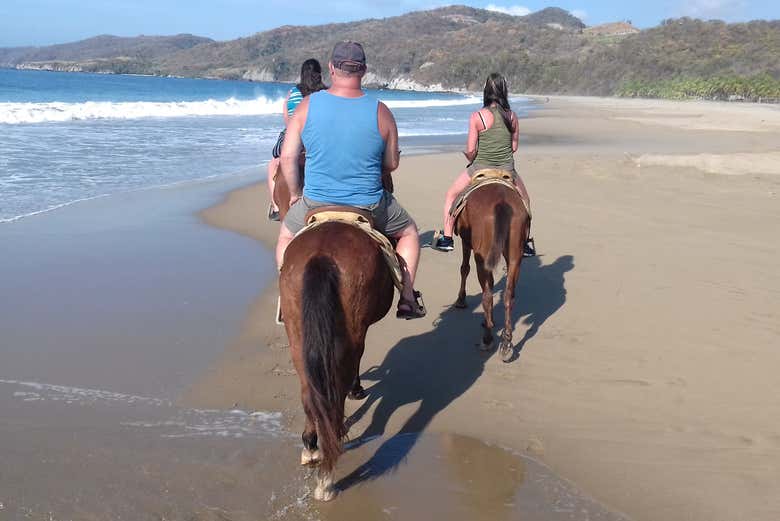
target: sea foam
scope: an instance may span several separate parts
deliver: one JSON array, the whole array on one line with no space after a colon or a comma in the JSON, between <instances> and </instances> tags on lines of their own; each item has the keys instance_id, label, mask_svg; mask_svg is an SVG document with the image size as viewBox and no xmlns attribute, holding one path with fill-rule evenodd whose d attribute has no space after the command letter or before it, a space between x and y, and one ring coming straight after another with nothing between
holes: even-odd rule
<instances>
[{"instance_id":1,"label":"sea foam","mask_svg":"<svg viewBox=\"0 0 780 521\"><path fill-rule=\"evenodd\" d=\"M462 98L458 97L433 99L411 100L381 100L390 108L428 108L454 106L460 106L481 104L482 100L475 96L471 96Z\"/></svg>"},{"instance_id":2,"label":"sea foam","mask_svg":"<svg viewBox=\"0 0 780 521\"><path fill-rule=\"evenodd\" d=\"M282 414L278 412L231 410L184 408L177 407L168 400L102 390L50 384L31 381L20 381L0 378L0 383L16 386L24 390L13 391L12 396L25 402L57 402L68 405L87 405L100 404L133 406L140 405L163 408L171 414L166 420L128 421L120 423L125 427L154 429L159 431L160 435L167 438L218 437L240 438L249 437L277 437L291 435L282 427Z\"/></svg>"},{"instance_id":3,"label":"sea foam","mask_svg":"<svg viewBox=\"0 0 780 521\"><path fill-rule=\"evenodd\" d=\"M0 102L0 124L23 124L93 120L127 120L147 118L164 118L226 116L251 116L280 114L283 100L260 97L249 100L231 98L224 100L185 101L167 102L133 101L121 102L99 101L91 101L75 103L55 102L36 103ZM439 98L420 100L383 100L389 108L428 108L479 104L481 100L475 96L461 98Z\"/></svg>"},{"instance_id":4,"label":"sea foam","mask_svg":"<svg viewBox=\"0 0 780 521\"><path fill-rule=\"evenodd\" d=\"M132 102L104 102L90 101L78 103L51 102L43 103L0 103L0 124L15 124L77 121L82 120L122 120L148 118L168 118L202 116L248 116L281 114L282 99L271 99L264 97L250 100L243 100L232 98L225 100L218 100L167 102L136 101Z\"/></svg>"}]
</instances>

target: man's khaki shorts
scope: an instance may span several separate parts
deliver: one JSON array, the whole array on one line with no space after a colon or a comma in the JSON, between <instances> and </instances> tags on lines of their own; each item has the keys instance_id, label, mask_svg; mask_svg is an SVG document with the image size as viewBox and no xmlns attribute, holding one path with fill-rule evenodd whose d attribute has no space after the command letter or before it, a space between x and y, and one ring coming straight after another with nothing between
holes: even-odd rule
<instances>
[{"instance_id":1,"label":"man's khaki shorts","mask_svg":"<svg viewBox=\"0 0 780 521\"><path fill-rule=\"evenodd\" d=\"M375 228L386 236L394 237L414 222L408 213L397 201L391 193L384 191L382 197L376 204L357 207L371 212ZM305 225L305 218L309 211L318 207L331 205L334 203L321 202L302 197L289 210L284 219L284 225L294 234L298 233Z\"/></svg>"}]
</instances>

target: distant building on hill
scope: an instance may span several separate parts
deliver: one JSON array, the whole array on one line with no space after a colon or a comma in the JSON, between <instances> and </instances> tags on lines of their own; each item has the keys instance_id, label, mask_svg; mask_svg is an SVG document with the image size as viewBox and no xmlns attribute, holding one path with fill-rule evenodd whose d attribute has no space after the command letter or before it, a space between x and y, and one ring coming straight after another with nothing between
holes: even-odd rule
<instances>
[{"instance_id":1,"label":"distant building on hill","mask_svg":"<svg viewBox=\"0 0 780 521\"><path fill-rule=\"evenodd\" d=\"M586 28L583 30L583 34L595 36L618 36L634 34L641 32L629 22L614 22L612 23L608 23Z\"/></svg>"}]
</instances>

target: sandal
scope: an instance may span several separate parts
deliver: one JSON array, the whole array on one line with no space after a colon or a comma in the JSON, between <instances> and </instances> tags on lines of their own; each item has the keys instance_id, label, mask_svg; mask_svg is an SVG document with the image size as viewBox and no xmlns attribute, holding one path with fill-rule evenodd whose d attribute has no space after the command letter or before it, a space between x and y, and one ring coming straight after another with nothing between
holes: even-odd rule
<instances>
[{"instance_id":1,"label":"sandal","mask_svg":"<svg viewBox=\"0 0 780 521\"><path fill-rule=\"evenodd\" d=\"M534 239L529 237L524 246L523 257L532 257L536 256L536 252Z\"/></svg>"},{"instance_id":2,"label":"sandal","mask_svg":"<svg viewBox=\"0 0 780 521\"><path fill-rule=\"evenodd\" d=\"M404 300L402 296L398 301L396 316L397 318L409 320L424 317L427 313L421 293L418 291L414 291L414 301L410 301Z\"/></svg>"}]
</instances>

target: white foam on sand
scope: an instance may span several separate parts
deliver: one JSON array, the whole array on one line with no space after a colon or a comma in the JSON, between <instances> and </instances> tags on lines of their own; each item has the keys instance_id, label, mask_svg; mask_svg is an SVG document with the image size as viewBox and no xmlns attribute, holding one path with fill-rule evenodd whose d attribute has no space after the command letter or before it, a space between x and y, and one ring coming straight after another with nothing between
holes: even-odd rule
<instances>
[{"instance_id":1,"label":"white foam on sand","mask_svg":"<svg viewBox=\"0 0 780 521\"><path fill-rule=\"evenodd\" d=\"M284 436L290 436L282 427L282 416L280 412L269 412L261 411L249 412L238 409L229 410L176 408L170 401L142 396L99 390L26 381L0 379L0 384L14 385L25 389L14 391L13 397L26 402L55 402L71 405L114 404L131 405L142 405L171 409L171 416L163 420L139 420L122 422L121 425L132 428L155 429L162 437L171 438L221 437L226 438L262 438Z\"/></svg>"}]
</instances>

